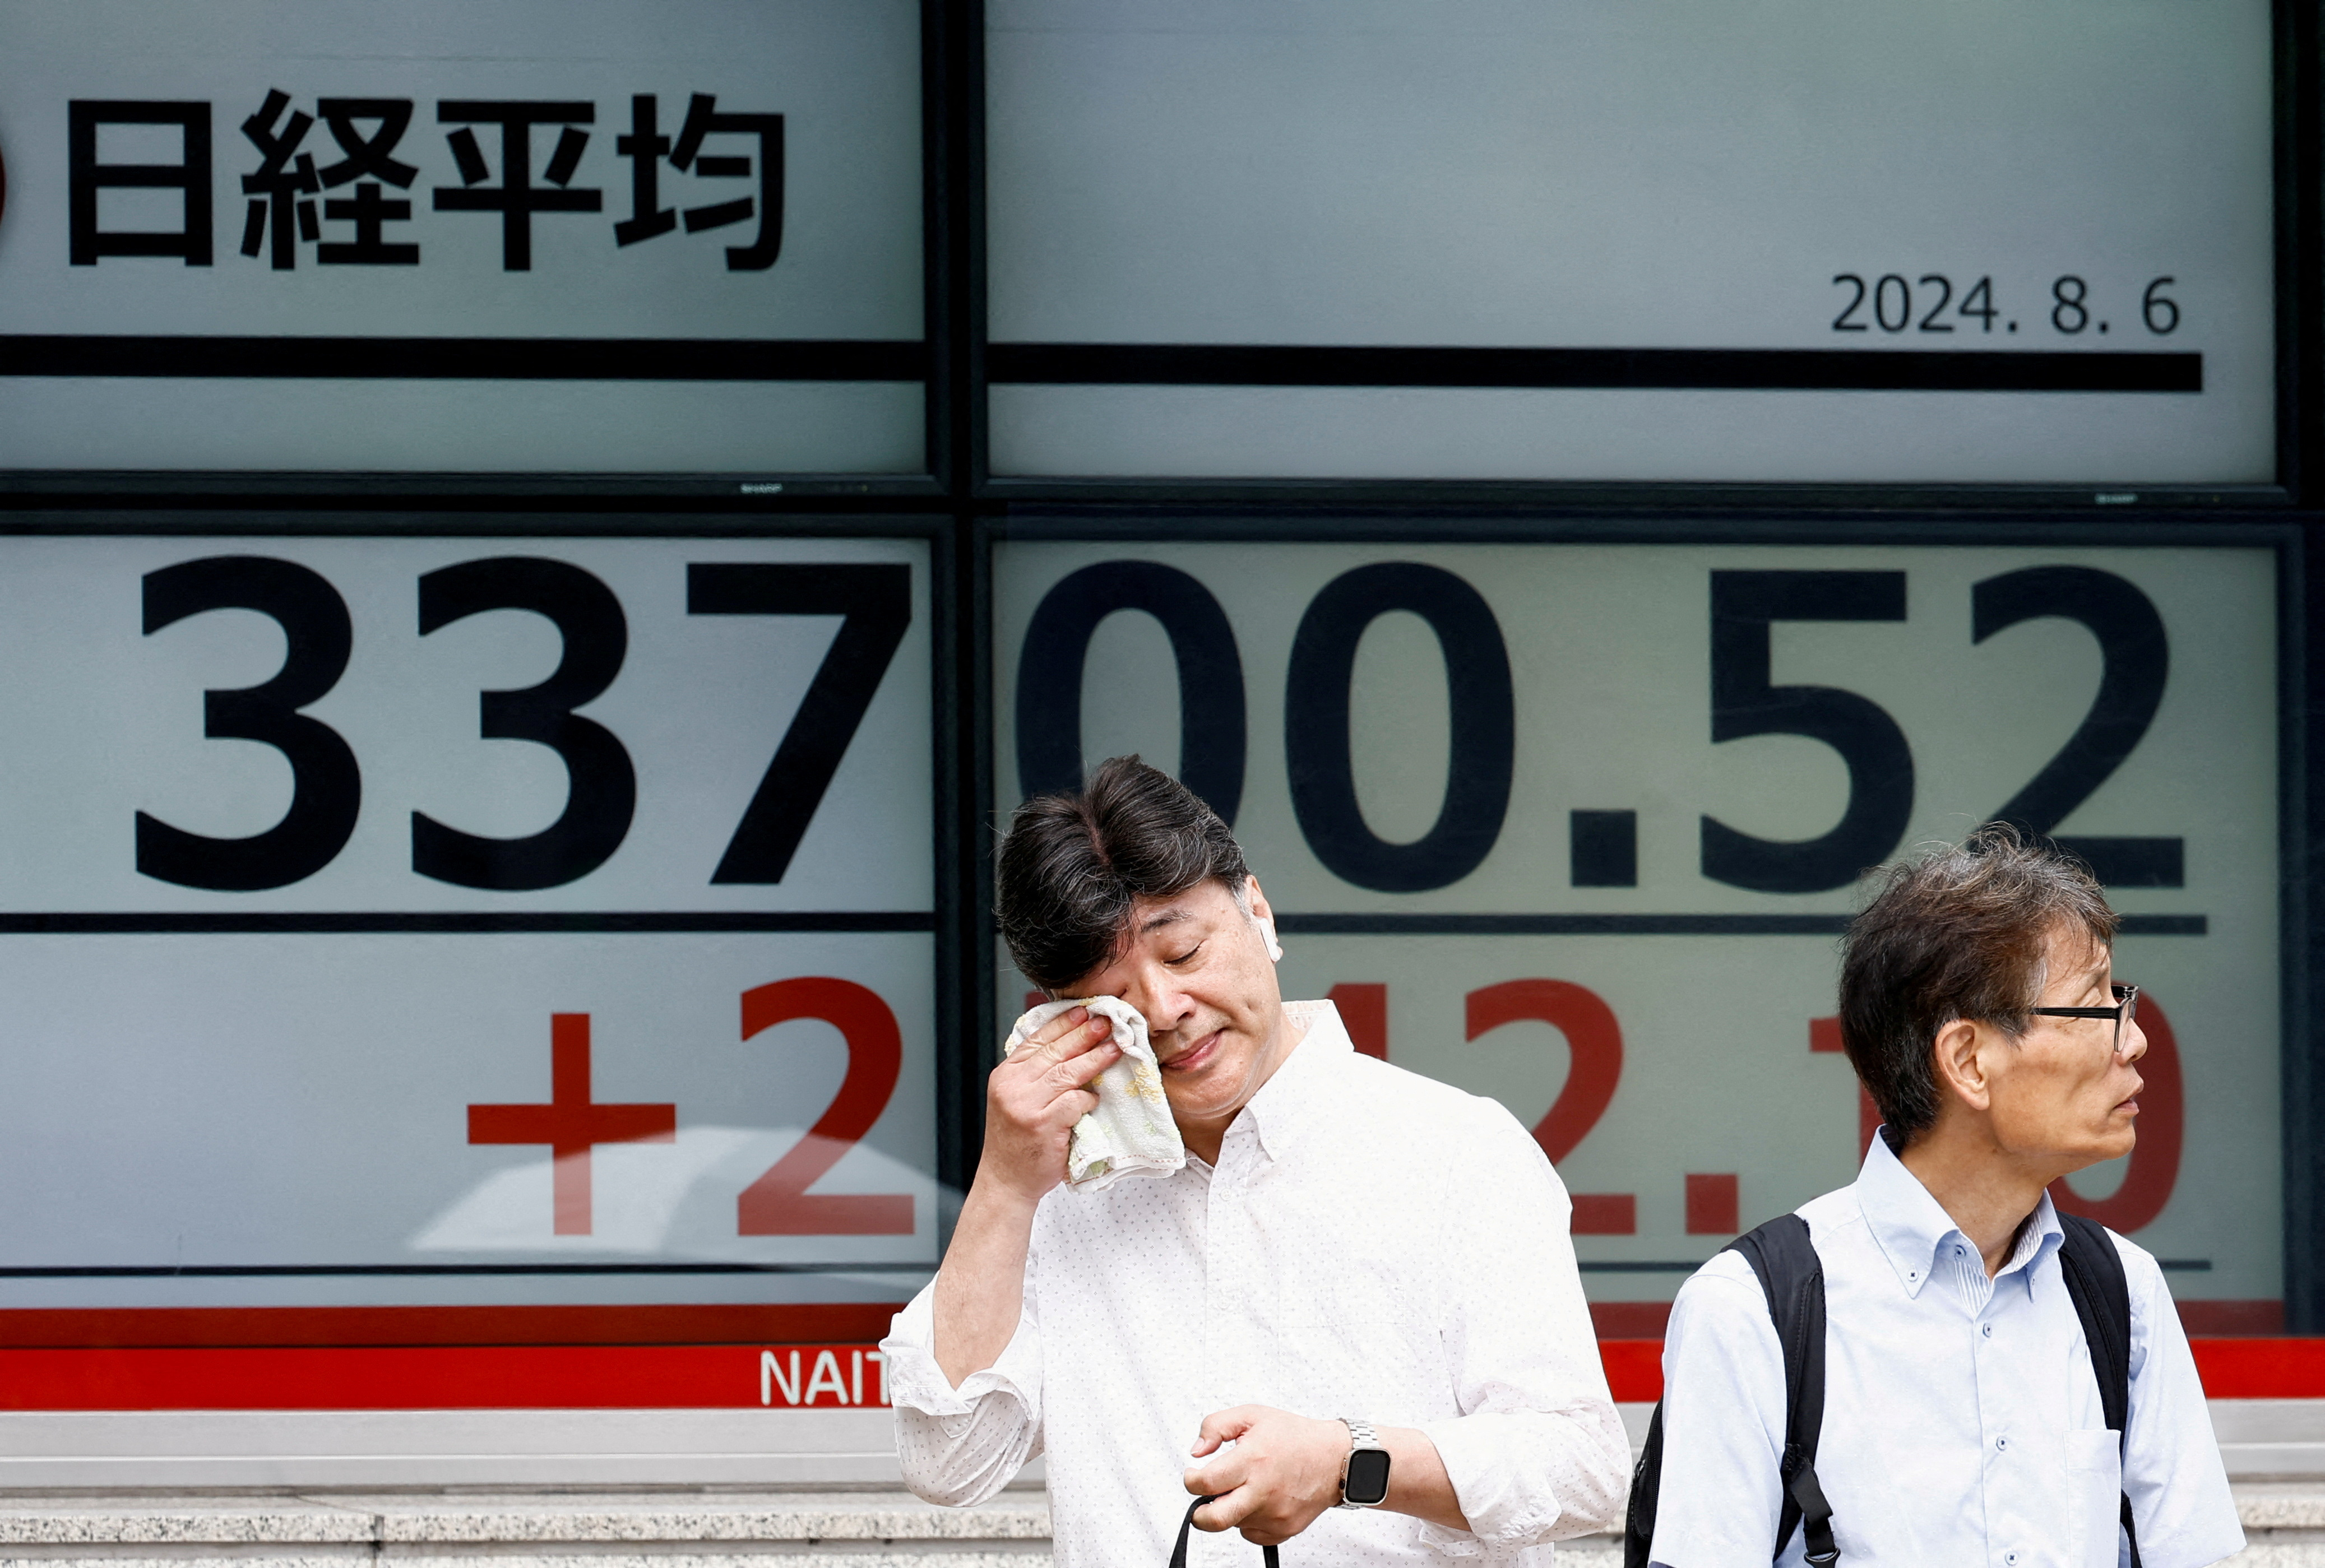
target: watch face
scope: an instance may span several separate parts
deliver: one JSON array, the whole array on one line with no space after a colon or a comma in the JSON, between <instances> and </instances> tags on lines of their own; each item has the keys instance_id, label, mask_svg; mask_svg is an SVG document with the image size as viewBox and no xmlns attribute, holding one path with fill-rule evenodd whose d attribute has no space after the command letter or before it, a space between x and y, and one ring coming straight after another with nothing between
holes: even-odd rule
<instances>
[{"instance_id":1,"label":"watch face","mask_svg":"<svg viewBox=\"0 0 2325 1568\"><path fill-rule=\"evenodd\" d=\"M1364 1506L1376 1506L1385 1500L1387 1494L1390 1471L1390 1455L1383 1449L1360 1449L1352 1451L1348 1462L1343 1495L1346 1501Z\"/></svg>"}]
</instances>

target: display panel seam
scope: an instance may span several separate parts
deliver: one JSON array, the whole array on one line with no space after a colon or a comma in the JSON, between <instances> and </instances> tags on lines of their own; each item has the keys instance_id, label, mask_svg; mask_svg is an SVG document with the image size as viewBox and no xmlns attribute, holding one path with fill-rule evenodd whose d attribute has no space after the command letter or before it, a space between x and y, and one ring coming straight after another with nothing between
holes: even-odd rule
<instances>
[{"instance_id":1,"label":"display panel seam","mask_svg":"<svg viewBox=\"0 0 2325 1568\"><path fill-rule=\"evenodd\" d=\"M926 379L930 352L922 340L386 337L0 335L0 376L177 378L922 382Z\"/></svg>"},{"instance_id":2,"label":"display panel seam","mask_svg":"<svg viewBox=\"0 0 2325 1568\"><path fill-rule=\"evenodd\" d=\"M1510 347L1062 343L993 343L988 347L989 380L999 383L1797 391L2201 393L2204 356L2195 352L2090 351L1891 351L1887 350Z\"/></svg>"},{"instance_id":3,"label":"display panel seam","mask_svg":"<svg viewBox=\"0 0 2325 1568\"><path fill-rule=\"evenodd\" d=\"M1275 921L1285 935L1448 936L1491 935L1532 936L1842 936L1854 918L1847 913L1813 914L1506 913L1279 913ZM2123 935L2200 936L2209 935L2209 918L2201 914L2127 914L2119 917L2118 929Z\"/></svg>"},{"instance_id":4,"label":"display panel seam","mask_svg":"<svg viewBox=\"0 0 2325 1568\"><path fill-rule=\"evenodd\" d=\"M211 913L208 912L69 912L0 914L0 935L111 935L169 933L253 934L495 934L781 932L928 933L935 931L937 917L931 911L868 910L865 911L439 911Z\"/></svg>"},{"instance_id":5,"label":"display panel seam","mask_svg":"<svg viewBox=\"0 0 2325 1568\"><path fill-rule=\"evenodd\" d=\"M1410 507L1383 503L1376 511L1348 492L1363 487L1330 484L1291 505L1283 498L1240 506L1195 505L1183 497L1119 502L1100 512L1095 496L1008 503L1008 513L989 524L1001 543L1086 542L1154 548L1158 541L1251 544L1543 544L1657 546L1844 545L1873 549L1947 545L2064 548L2280 548L2299 525L2274 518L2059 517L1919 515L1837 508L1820 516L1700 518L1657 508L1610 518L1599 508L1577 515L1535 509L1487 512L1450 506L1422 525ZM1809 493L1802 486L1774 486L1764 503Z\"/></svg>"},{"instance_id":6,"label":"display panel seam","mask_svg":"<svg viewBox=\"0 0 2325 1568\"><path fill-rule=\"evenodd\" d=\"M802 512L774 515L626 512L602 516L570 513L385 511L375 513L335 509L294 515L273 512L182 514L191 519L177 528L159 526L151 511L105 509L75 513L45 511L0 517L0 537L183 540L205 539L460 540L497 538L613 541L616 540L729 542L759 539L855 541L864 540L935 540L948 527L948 515L934 510L834 513ZM841 483L835 475L791 476L783 483ZM690 482L727 484L736 475L690 475ZM178 484L166 475L113 475ZM614 479L643 482L654 476L613 475ZM383 484L412 476L378 475ZM819 504L831 505L835 497L818 496ZM668 525L642 529L641 521ZM0 492L12 476L0 474Z\"/></svg>"}]
</instances>

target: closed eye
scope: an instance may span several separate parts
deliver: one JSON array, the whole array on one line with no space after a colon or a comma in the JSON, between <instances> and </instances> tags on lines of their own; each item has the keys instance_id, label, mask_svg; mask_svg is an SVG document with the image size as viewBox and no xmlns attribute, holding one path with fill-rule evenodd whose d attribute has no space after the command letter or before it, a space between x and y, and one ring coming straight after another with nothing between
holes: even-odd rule
<instances>
[{"instance_id":1,"label":"closed eye","mask_svg":"<svg viewBox=\"0 0 2325 1568\"><path fill-rule=\"evenodd\" d=\"M1172 966L1181 965L1192 960L1200 951L1203 944L1198 943L1182 954L1165 959L1166 964Z\"/></svg>"}]
</instances>

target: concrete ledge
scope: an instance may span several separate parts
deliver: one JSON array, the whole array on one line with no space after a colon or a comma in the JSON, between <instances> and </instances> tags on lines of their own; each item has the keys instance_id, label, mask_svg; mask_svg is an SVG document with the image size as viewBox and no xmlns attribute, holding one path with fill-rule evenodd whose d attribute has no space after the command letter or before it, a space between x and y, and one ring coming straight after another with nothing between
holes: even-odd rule
<instances>
[{"instance_id":1,"label":"concrete ledge","mask_svg":"<svg viewBox=\"0 0 2325 1568\"><path fill-rule=\"evenodd\" d=\"M847 1540L1048 1541L1051 1521L1044 1494L1021 1490L974 1508L938 1508L904 1493L779 1493L449 1495L345 1494L270 1498L66 1499L17 1500L0 1507L0 1545L202 1544L209 1545L735 1543Z\"/></svg>"},{"instance_id":2,"label":"concrete ledge","mask_svg":"<svg viewBox=\"0 0 2325 1568\"><path fill-rule=\"evenodd\" d=\"M902 1491L886 1411L775 1411L212 1412L0 1414L0 1568L80 1563L129 1568L361 1568L391 1555L401 1568L477 1568L487 1556L500 1568L895 1568L934 1561L950 1568L1031 1568L1050 1563L1050 1520L1038 1463L995 1503L966 1511L932 1507ZM2213 1401L2210 1409L2250 1543L2238 1568L2325 1568L2325 1400ZM1568 1568L1616 1568L1620 1540L1594 1536L1561 1547ZM1643 1437L1650 1406L1621 1407L1635 1442Z\"/></svg>"},{"instance_id":3,"label":"concrete ledge","mask_svg":"<svg viewBox=\"0 0 2325 1568\"><path fill-rule=\"evenodd\" d=\"M1043 1493L1015 1490L977 1509L940 1508L897 1491L660 1490L616 1492L386 1492L59 1495L0 1497L0 1565L48 1568L363 1568L388 1557L400 1568L1042 1568L1050 1563L1050 1518ZM2237 1568L2325 1568L2325 1483L2238 1484L2236 1495L2250 1544ZM1613 1568L1622 1560L1619 1538L1602 1535L1561 1544L1560 1560L1570 1568Z\"/></svg>"},{"instance_id":4,"label":"concrete ledge","mask_svg":"<svg viewBox=\"0 0 2325 1568\"><path fill-rule=\"evenodd\" d=\"M1034 1568L1051 1562L1047 1500L1039 1491L1014 1491L975 1509L938 1508L902 1492L659 1491L651 1493L93 1495L0 1499L0 1564L103 1563L104 1568L224 1568L228 1563L269 1568L359 1568L387 1557L405 1568L480 1568L480 1558L506 1568L864 1568L935 1562L948 1568Z\"/></svg>"},{"instance_id":5,"label":"concrete ledge","mask_svg":"<svg viewBox=\"0 0 2325 1568\"><path fill-rule=\"evenodd\" d=\"M628 1410L0 1412L0 1492L33 1489L182 1490L346 1488L746 1486L901 1489L892 1418L887 1410ZM1039 1481L1038 1462L1024 1479Z\"/></svg>"}]
</instances>

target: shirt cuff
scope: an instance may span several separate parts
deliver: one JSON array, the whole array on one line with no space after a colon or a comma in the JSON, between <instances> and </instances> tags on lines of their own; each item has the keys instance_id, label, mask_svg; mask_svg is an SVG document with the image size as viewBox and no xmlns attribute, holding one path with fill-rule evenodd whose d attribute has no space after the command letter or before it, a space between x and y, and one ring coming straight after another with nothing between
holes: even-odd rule
<instances>
[{"instance_id":1,"label":"shirt cuff","mask_svg":"<svg viewBox=\"0 0 2325 1568\"><path fill-rule=\"evenodd\" d=\"M1423 1545L1443 1555L1463 1558L1479 1558L1483 1553L1483 1545L1474 1534L1424 1520L1419 1520L1419 1539Z\"/></svg>"},{"instance_id":2,"label":"shirt cuff","mask_svg":"<svg viewBox=\"0 0 2325 1568\"><path fill-rule=\"evenodd\" d=\"M1014 1335L992 1366L968 1375L956 1389L933 1356L933 1281L894 1317L890 1334L882 1343L891 1406L938 1416L968 1415L986 1394L1005 1390L1029 1412L1035 1409L1042 1371L1039 1335L1023 1309Z\"/></svg>"},{"instance_id":3,"label":"shirt cuff","mask_svg":"<svg viewBox=\"0 0 2325 1568\"><path fill-rule=\"evenodd\" d=\"M1417 1519L1419 1543L1440 1555L1459 1559L1476 1568L1489 1568L1495 1564L1522 1564L1539 1560L1549 1553L1545 1546L1501 1546L1480 1539L1475 1534Z\"/></svg>"},{"instance_id":4,"label":"shirt cuff","mask_svg":"<svg viewBox=\"0 0 2325 1568\"><path fill-rule=\"evenodd\" d=\"M1493 1562L1537 1545L1562 1511L1557 1499L1539 1497L1540 1480L1524 1485L1513 1464L1511 1415L1475 1413L1419 1425L1419 1428L1435 1446L1470 1529L1464 1531L1423 1522L1422 1543L1441 1554Z\"/></svg>"}]
</instances>

